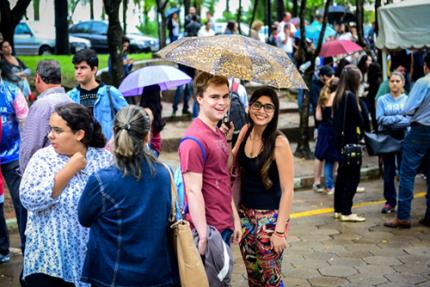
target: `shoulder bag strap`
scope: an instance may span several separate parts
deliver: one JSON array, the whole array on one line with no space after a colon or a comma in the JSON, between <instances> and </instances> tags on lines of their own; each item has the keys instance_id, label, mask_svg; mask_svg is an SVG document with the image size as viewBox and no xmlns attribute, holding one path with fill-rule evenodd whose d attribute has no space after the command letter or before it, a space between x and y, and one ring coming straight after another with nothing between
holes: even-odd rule
<instances>
[{"instance_id":1,"label":"shoulder bag strap","mask_svg":"<svg viewBox=\"0 0 430 287\"><path fill-rule=\"evenodd\" d=\"M176 220L177 209L176 208L177 204L179 207L178 196L177 191L173 176L172 172L168 166L164 163L161 164L166 168L168 172L170 177L171 191L171 211L169 221L171 222L175 222ZM181 219L183 219L182 216L182 212L181 215Z\"/></svg>"},{"instance_id":2,"label":"shoulder bag strap","mask_svg":"<svg viewBox=\"0 0 430 287\"><path fill-rule=\"evenodd\" d=\"M348 99L347 98L349 93L348 90L345 94L344 99L345 102L344 107L344 113L342 129L341 138L341 144L342 142L341 149L342 147L342 150L345 145L345 131L346 123L347 107L347 103Z\"/></svg>"}]
</instances>

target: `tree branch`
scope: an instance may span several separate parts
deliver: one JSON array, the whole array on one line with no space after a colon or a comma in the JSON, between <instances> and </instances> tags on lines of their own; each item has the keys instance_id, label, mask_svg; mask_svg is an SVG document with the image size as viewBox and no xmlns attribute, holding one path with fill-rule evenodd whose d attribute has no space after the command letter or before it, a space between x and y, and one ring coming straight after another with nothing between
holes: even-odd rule
<instances>
[{"instance_id":1,"label":"tree branch","mask_svg":"<svg viewBox=\"0 0 430 287\"><path fill-rule=\"evenodd\" d=\"M317 57L321 51L322 45L324 38L325 33L328 20L328 16L329 8L331 4L331 0L327 0L324 7L323 18L322 28L319 35L318 42L315 53L315 57Z\"/></svg>"},{"instance_id":2,"label":"tree branch","mask_svg":"<svg viewBox=\"0 0 430 287\"><path fill-rule=\"evenodd\" d=\"M17 4L15 6L12 10L11 12L12 18L12 24L15 26L19 23L26 10L29 5L31 1L32 0L18 0ZM4 2L2 1L0 1L0 2ZM4 1L7 2L9 1Z\"/></svg>"}]
</instances>

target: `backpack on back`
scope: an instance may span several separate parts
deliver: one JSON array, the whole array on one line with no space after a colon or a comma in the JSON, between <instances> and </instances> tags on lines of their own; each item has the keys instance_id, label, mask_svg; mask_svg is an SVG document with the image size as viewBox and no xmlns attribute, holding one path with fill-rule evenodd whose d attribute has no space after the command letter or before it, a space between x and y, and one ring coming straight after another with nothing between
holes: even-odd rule
<instances>
[{"instance_id":1,"label":"backpack on back","mask_svg":"<svg viewBox=\"0 0 430 287\"><path fill-rule=\"evenodd\" d=\"M235 129L235 134L238 134L244 125L248 123L248 118L243 104L240 99L238 92L239 83L233 81L232 86L230 93L231 103L230 105L229 120L233 122Z\"/></svg>"}]
</instances>

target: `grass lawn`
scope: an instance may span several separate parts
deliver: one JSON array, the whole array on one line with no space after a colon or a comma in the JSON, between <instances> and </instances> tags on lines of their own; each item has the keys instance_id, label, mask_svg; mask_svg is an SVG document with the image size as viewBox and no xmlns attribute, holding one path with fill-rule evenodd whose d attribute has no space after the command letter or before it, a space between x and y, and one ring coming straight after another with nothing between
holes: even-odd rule
<instances>
[{"instance_id":1,"label":"grass lawn","mask_svg":"<svg viewBox=\"0 0 430 287\"><path fill-rule=\"evenodd\" d=\"M60 63L62 75L62 83L66 88L70 88L75 87L76 83L74 79L74 67L72 63L72 59L73 55L51 55L47 56L18 56L31 70L33 74L30 77L30 85L32 86L32 90L34 90L34 74L36 70L37 64L40 60L56 60ZM150 53L140 53L138 54L130 54L129 58L133 59L136 61L150 59L153 57ZM99 70L107 67L108 60L109 54L98 54L99 62Z\"/></svg>"}]
</instances>

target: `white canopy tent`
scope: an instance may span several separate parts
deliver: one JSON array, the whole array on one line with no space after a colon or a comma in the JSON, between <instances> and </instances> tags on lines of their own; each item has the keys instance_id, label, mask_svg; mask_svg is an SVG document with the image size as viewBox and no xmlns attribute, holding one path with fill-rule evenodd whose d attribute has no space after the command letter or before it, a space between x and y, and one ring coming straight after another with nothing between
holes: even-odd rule
<instances>
[{"instance_id":1,"label":"white canopy tent","mask_svg":"<svg viewBox=\"0 0 430 287\"><path fill-rule=\"evenodd\" d=\"M386 51L390 49L400 49L415 48L430 47L430 0L407 0L405 1L380 7L377 12L378 14L378 21L379 31L376 40L376 46L383 50L384 75L387 75L386 55Z\"/></svg>"}]
</instances>

